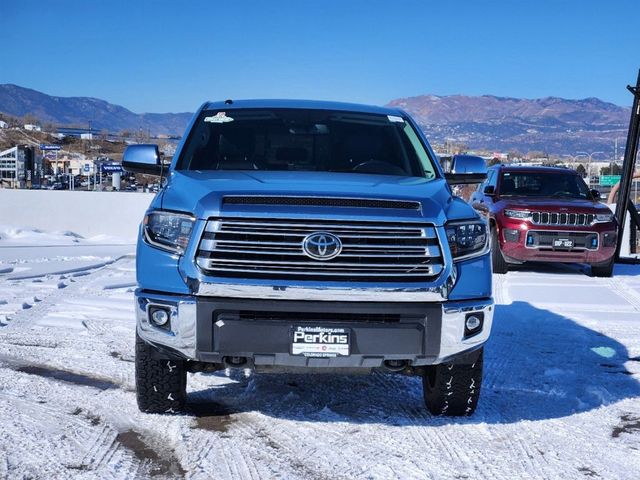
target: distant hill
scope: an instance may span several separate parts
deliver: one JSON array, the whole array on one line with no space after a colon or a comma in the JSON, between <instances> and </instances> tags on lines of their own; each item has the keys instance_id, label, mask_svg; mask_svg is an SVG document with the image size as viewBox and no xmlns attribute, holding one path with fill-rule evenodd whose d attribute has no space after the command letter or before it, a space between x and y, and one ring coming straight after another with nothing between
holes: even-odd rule
<instances>
[{"instance_id":1,"label":"distant hill","mask_svg":"<svg viewBox=\"0 0 640 480\"><path fill-rule=\"evenodd\" d=\"M502 152L516 150L521 152L540 151L552 154L575 154L580 151L602 151L612 156L614 140L619 139L619 153L622 154L627 132L630 109L592 98L573 100L551 97L540 99L521 99L490 96L469 96L459 95L447 96L423 95L393 100L387 105L403 108L413 115L434 144L444 144L446 140L466 144L471 148ZM10 84L1 84L0 89L0 112L20 117L31 114L41 122L62 125L88 126L89 122L95 130L105 129L111 132L148 130L153 134L165 134L182 135L192 113L150 113L136 114L125 108L99 99L87 97L58 97Z\"/></svg>"},{"instance_id":2,"label":"distant hill","mask_svg":"<svg viewBox=\"0 0 640 480\"><path fill-rule=\"evenodd\" d=\"M593 98L574 100L552 97L537 99L522 99L491 96L470 96L458 95L446 96L424 95L393 100L388 105L401 108L409 112L423 128L432 142L442 144L447 140L465 144L472 148L502 151L517 150L522 152L537 151L559 154L575 154L579 151L603 151L612 156L615 138L619 139L619 154L622 154L631 110Z\"/></svg>"},{"instance_id":3,"label":"distant hill","mask_svg":"<svg viewBox=\"0 0 640 480\"><path fill-rule=\"evenodd\" d=\"M154 134L165 134L182 135L193 113L150 113L136 114L121 106L115 105L99 99L88 97L63 97L51 96L38 91L11 84L0 84L0 111L9 115L20 117L30 114L37 118L40 122L61 125L87 126L91 123L92 128L99 130L105 129L111 132L119 132L123 130L136 131L141 128Z\"/></svg>"}]
</instances>

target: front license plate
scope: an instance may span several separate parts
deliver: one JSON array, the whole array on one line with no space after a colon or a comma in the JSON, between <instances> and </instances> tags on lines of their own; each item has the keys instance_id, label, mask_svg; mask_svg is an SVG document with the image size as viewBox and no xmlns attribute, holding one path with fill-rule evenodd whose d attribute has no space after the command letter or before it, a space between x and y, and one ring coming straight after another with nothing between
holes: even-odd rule
<instances>
[{"instance_id":1,"label":"front license plate","mask_svg":"<svg viewBox=\"0 0 640 480\"><path fill-rule=\"evenodd\" d=\"M297 326L292 329L292 334L291 353L294 355L300 355L308 357L318 357L322 358L342 356L348 356L350 353L350 330L346 328L333 328L314 326Z\"/></svg>"},{"instance_id":2,"label":"front license plate","mask_svg":"<svg viewBox=\"0 0 640 480\"><path fill-rule=\"evenodd\" d=\"M575 245L574 244L573 240L567 239L554 239L553 242L553 246L557 248L571 248Z\"/></svg>"}]
</instances>

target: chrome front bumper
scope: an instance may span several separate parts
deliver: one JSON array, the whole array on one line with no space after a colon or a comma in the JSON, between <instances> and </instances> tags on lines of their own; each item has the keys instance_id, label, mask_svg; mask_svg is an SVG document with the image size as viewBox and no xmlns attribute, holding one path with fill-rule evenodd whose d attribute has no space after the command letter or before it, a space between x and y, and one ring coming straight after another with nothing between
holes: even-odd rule
<instances>
[{"instance_id":1,"label":"chrome front bumper","mask_svg":"<svg viewBox=\"0 0 640 480\"><path fill-rule=\"evenodd\" d=\"M197 296L209 297L280 300L336 301L363 302L367 301L402 302L445 302L447 295L447 289L454 284L453 279L442 286L432 287L409 287L399 286L367 288L326 286L319 286L307 287L299 285L264 285L226 282L222 283L199 283L196 293Z\"/></svg>"},{"instance_id":2,"label":"chrome front bumper","mask_svg":"<svg viewBox=\"0 0 640 480\"><path fill-rule=\"evenodd\" d=\"M211 325L211 316L201 315L198 319L198 297L150 293L137 289L135 296L138 335L147 342L174 351L188 359L208 361L198 349L199 333L207 332ZM437 364L450 360L463 353L479 347L487 341L491 330L494 311L493 299L458 302L438 302L429 306L432 312L437 311L435 323L427 325L425 335L431 336L426 343L432 343L431 338L440 334L439 344L436 344L433 352L416 353L413 365ZM150 323L148 315L149 305L159 305L170 310L171 320L169 329L160 328ZM466 315L473 312L482 312L484 316L484 324L480 332L468 338L464 338L465 319ZM366 365L372 367L381 366L385 359L396 359L392 356L376 355L370 358L365 355L361 355L348 366L355 367ZM290 365L300 359L278 354L276 364L282 360L284 365ZM220 298L233 298L226 289ZM336 365L343 365L350 360L342 358ZM262 296L261 300L268 300L272 297ZM363 325L353 323L355 329ZM431 331L438 326L439 332ZM380 292L376 300L380 301ZM356 303L353 309L357 311ZM256 365L260 361L256 358ZM314 363L307 363L308 367Z\"/></svg>"}]
</instances>

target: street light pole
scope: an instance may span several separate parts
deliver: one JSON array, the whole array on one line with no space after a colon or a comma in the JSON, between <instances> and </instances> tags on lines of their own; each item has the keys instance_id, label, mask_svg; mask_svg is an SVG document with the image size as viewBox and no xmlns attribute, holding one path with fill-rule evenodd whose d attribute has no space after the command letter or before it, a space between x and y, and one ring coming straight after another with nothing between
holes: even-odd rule
<instances>
[{"instance_id":1,"label":"street light pole","mask_svg":"<svg viewBox=\"0 0 640 480\"><path fill-rule=\"evenodd\" d=\"M587 184L590 189L591 187L591 180L590 163L590 159L587 165L586 171L587 173ZM577 152L575 156L574 157L576 160L581 157L585 157L589 160L589 155L585 152Z\"/></svg>"},{"instance_id":2,"label":"street light pole","mask_svg":"<svg viewBox=\"0 0 640 480\"><path fill-rule=\"evenodd\" d=\"M591 169L592 157L596 154L601 154L605 155L605 152L599 151L589 153L585 152L577 152L576 158L578 155L587 156L589 160L588 163L588 175L589 179L588 183L589 189L591 186Z\"/></svg>"}]
</instances>

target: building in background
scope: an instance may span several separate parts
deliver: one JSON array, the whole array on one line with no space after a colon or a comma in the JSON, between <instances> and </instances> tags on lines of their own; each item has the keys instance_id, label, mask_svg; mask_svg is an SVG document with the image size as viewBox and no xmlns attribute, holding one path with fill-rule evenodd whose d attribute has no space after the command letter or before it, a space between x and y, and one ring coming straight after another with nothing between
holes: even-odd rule
<instances>
[{"instance_id":1,"label":"building in background","mask_svg":"<svg viewBox=\"0 0 640 480\"><path fill-rule=\"evenodd\" d=\"M34 147L30 146L17 146L0 152L0 188L30 188L35 185L40 185L41 179L43 175L43 168L42 157L36 153Z\"/></svg>"}]
</instances>

